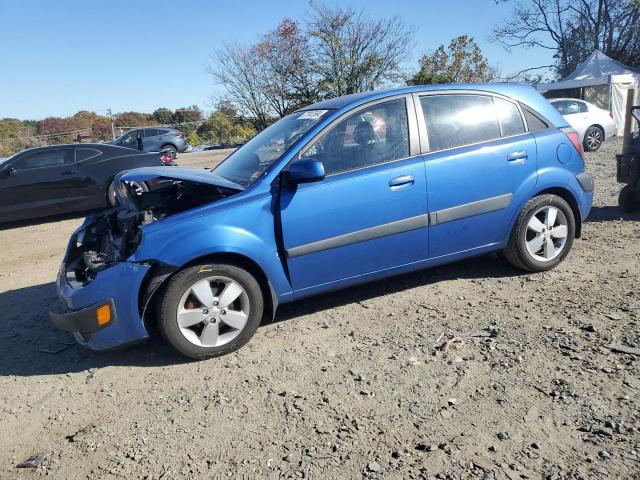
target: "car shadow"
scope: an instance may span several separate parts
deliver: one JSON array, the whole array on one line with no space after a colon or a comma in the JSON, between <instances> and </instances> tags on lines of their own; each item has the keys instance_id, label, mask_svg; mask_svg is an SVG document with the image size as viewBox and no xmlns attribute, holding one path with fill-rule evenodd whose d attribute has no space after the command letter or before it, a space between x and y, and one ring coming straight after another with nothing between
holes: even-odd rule
<instances>
[{"instance_id":1,"label":"car shadow","mask_svg":"<svg viewBox=\"0 0 640 480\"><path fill-rule=\"evenodd\" d=\"M623 210L618 206L611 206L597 207L593 206L586 220L587 223L593 223L624 220L640 221L640 212L636 212L630 213Z\"/></svg>"},{"instance_id":2,"label":"car shadow","mask_svg":"<svg viewBox=\"0 0 640 480\"><path fill-rule=\"evenodd\" d=\"M181 364L189 361L175 352L167 345L157 339L118 350L95 352L76 344L71 335L55 328L48 319L48 310L58 304L54 282L7 291L0 294L0 353L0 376L14 376L53 375L79 372L93 368L112 366L127 366L152 367ZM465 278L506 277L522 275L521 271L514 269L505 262L497 260L495 255L486 255L481 257L402 275L302 300L280 307L273 322L279 323L301 316L421 286L426 286L446 280Z\"/></svg>"}]
</instances>

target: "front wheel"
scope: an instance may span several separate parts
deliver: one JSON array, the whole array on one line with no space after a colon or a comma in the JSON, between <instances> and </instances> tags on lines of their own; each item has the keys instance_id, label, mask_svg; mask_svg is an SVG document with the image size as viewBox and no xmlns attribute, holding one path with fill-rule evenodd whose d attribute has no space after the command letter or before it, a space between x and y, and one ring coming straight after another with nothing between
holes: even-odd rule
<instances>
[{"instance_id":1,"label":"front wheel","mask_svg":"<svg viewBox=\"0 0 640 480\"><path fill-rule=\"evenodd\" d=\"M555 195L548 194L532 198L524 206L513 228L507 247L504 251L504 255L511 264L522 269L537 272L550 270L560 263L569 253L575 234L575 220L572 209L564 199Z\"/></svg>"},{"instance_id":2,"label":"front wheel","mask_svg":"<svg viewBox=\"0 0 640 480\"><path fill-rule=\"evenodd\" d=\"M196 359L204 359L223 355L237 350L249 341L259 326L263 313L263 298L261 289L255 278L247 271L234 265L220 264L203 264L186 268L175 275L169 280L159 306L159 324L161 332L168 343L185 356Z\"/></svg>"}]
</instances>

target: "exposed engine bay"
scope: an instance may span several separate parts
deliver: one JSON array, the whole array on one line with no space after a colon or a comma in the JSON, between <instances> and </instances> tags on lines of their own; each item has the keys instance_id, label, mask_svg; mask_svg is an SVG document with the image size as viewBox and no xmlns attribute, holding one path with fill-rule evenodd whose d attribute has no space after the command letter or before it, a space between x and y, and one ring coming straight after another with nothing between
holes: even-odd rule
<instances>
[{"instance_id":1,"label":"exposed engine bay","mask_svg":"<svg viewBox=\"0 0 640 480\"><path fill-rule=\"evenodd\" d=\"M121 179L116 207L93 215L91 222L78 232L72 240L76 245L72 247L66 262L66 275L70 283L77 282L84 284L92 281L100 270L125 260L133 254L140 243L144 226L172 215L223 199L241 190L214 183L204 183L192 180L163 178L151 178L144 183L144 188L140 189L140 181L130 182Z\"/></svg>"}]
</instances>

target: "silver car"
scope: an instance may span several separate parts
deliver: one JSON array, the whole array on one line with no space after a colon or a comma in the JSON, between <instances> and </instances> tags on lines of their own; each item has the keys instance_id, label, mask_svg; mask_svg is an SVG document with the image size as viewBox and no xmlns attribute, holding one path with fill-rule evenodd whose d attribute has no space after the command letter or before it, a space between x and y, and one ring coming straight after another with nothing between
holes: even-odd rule
<instances>
[{"instance_id":1,"label":"silver car","mask_svg":"<svg viewBox=\"0 0 640 480\"><path fill-rule=\"evenodd\" d=\"M115 145L136 149L146 152L166 151L174 159L177 153L182 153L186 151L188 146L185 134L177 129L170 127L145 127L131 130L122 135L111 143Z\"/></svg>"},{"instance_id":2,"label":"silver car","mask_svg":"<svg viewBox=\"0 0 640 480\"><path fill-rule=\"evenodd\" d=\"M577 132L582 141L583 146L585 151L594 151L598 150L603 142L616 134L616 124L611 113L592 104L582 100L567 98L558 98L549 100L552 105L562 114L567 121Z\"/></svg>"}]
</instances>

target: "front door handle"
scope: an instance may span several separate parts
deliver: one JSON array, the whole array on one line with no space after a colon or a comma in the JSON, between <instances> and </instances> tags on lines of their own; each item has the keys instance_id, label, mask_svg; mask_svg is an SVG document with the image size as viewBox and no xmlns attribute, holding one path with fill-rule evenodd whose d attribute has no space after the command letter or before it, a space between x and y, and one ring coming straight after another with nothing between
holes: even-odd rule
<instances>
[{"instance_id":1,"label":"front door handle","mask_svg":"<svg viewBox=\"0 0 640 480\"><path fill-rule=\"evenodd\" d=\"M62 175L71 175L77 173L77 171L75 170L67 170L62 172Z\"/></svg>"},{"instance_id":2,"label":"front door handle","mask_svg":"<svg viewBox=\"0 0 640 480\"><path fill-rule=\"evenodd\" d=\"M513 162L518 161L523 162L528 158L528 154L526 150L522 150L520 151L516 151L512 152L507 155L507 159L509 162Z\"/></svg>"},{"instance_id":3,"label":"front door handle","mask_svg":"<svg viewBox=\"0 0 640 480\"><path fill-rule=\"evenodd\" d=\"M411 175L402 175L404 176L399 176L389 180L389 186L392 190L396 190L409 187L415 183L415 178Z\"/></svg>"}]
</instances>

